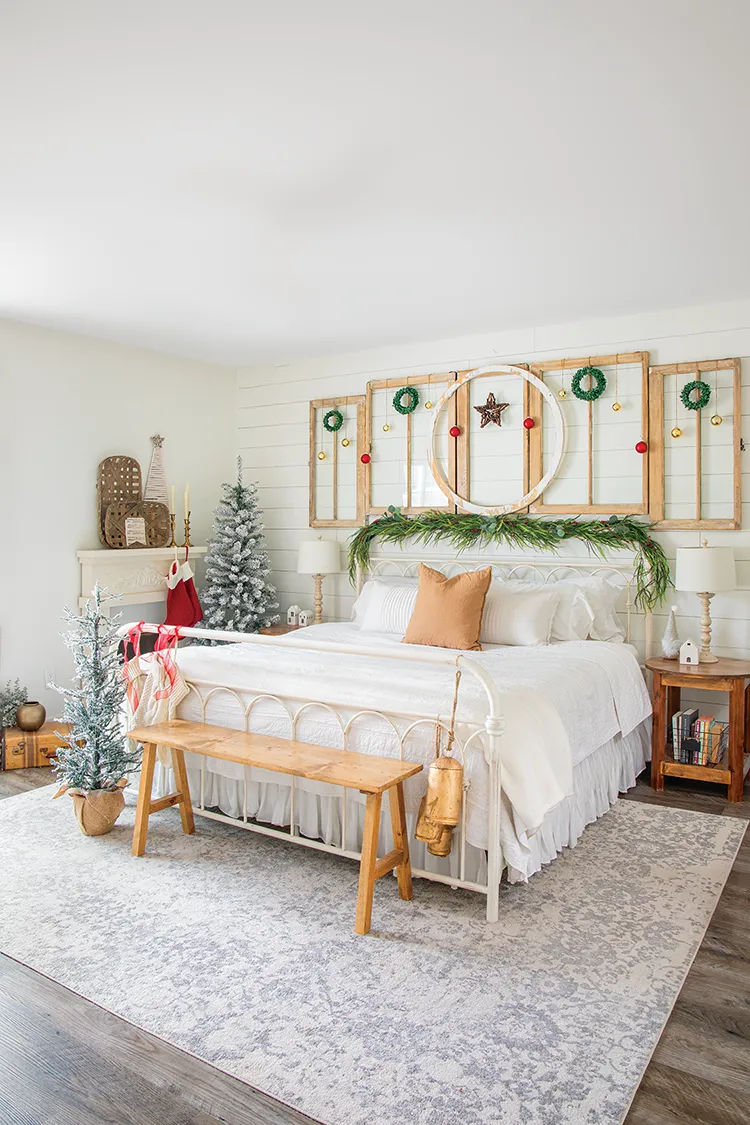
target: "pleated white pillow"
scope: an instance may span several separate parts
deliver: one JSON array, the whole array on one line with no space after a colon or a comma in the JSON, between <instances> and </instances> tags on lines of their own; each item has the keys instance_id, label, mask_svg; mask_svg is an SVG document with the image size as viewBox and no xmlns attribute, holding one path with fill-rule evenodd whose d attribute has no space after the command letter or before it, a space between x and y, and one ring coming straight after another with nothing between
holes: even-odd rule
<instances>
[{"instance_id":1,"label":"pleated white pillow","mask_svg":"<svg viewBox=\"0 0 750 1125\"><path fill-rule=\"evenodd\" d=\"M482 643L521 646L548 645L551 636L553 619L558 608L561 594L554 587L515 582L495 582L491 585L486 597L480 639Z\"/></svg>"},{"instance_id":2,"label":"pleated white pillow","mask_svg":"<svg viewBox=\"0 0 750 1125\"><path fill-rule=\"evenodd\" d=\"M368 631L404 635L415 606L418 586L416 582L410 582L406 585L374 581L366 584L371 587L360 624L363 631Z\"/></svg>"},{"instance_id":3,"label":"pleated white pillow","mask_svg":"<svg viewBox=\"0 0 750 1125\"><path fill-rule=\"evenodd\" d=\"M365 581L360 592L353 605L351 617L357 624L362 625L370 599L374 589L377 585L388 586L398 586L410 588L416 590L418 582L416 577L406 577L399 575L384 575L377 578L372 578Z\"/></svg>"}]
</instances>

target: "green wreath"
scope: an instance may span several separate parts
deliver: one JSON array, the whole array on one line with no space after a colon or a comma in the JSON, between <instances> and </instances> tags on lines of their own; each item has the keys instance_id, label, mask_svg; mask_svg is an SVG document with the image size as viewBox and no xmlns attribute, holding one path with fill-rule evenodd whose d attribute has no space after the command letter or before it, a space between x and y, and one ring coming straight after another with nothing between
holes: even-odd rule
<instances>
[{"instance_id":1,"label":"green wreath","mask_svg":"<svg viewBox=\"0 0 750 1125\"><path fill-rule=\"evenodd\" d=\"M702 380L694 380L685 384L681 392L680 397L683 404L686 409L694 411L700 410L708 404L711 394L711 390L709 384ZM696 390L700 391L698 399L691 398L691 394Z\"/></svg>"},{"instance_id":2,"label":"green wreath","mask_svg":"<svg viewBox=\"0 0 750 1125\"><path fill-rule=\"evenodd\" d=\"M336 409L331 409L323 416L323 426L327 431L332 433L338 431L343 424L344 420L342 413Z\"/></svg>"},{"instance_id":3,"label":"green wreath","mask_svg":"<svg viewBox=\"0 0 750 1125\"><path fill-rule=\"evenodd\" d=\"M413 413L419 402L419 394L415 387L408 386L404 386L397 391L392 400L394 409L401 415L407 415ZM402 400L406 395L408 402L403 404Z\"/></svg>"},{"instance_id":4,"label":"green wreath","mask_svg":"<svg viewBox=\"0 0 750 1125\"><path fill-rule=\"evenodd\" d=\"M602 370L590 365L577 370L571 381L571 388L573 393L579 400L588 401L594 401L602 395L606 387L606 379ZM588 390L583 390L581 386L582 381L587 375L594 381Z\"/></svg>"}]
</instances>

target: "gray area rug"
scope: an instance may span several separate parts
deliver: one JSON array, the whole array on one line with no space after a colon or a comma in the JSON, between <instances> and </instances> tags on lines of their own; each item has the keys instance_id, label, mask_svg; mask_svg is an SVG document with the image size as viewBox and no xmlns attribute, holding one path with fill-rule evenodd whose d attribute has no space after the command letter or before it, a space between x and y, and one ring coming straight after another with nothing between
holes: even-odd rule
<instances>
[{"instance_id":1,"label":"gray area rug","mask_svg":"<svg viewBox=\"0 0 750 1125\"><path fill-rule=\"evenodd\" d=\"M0 802L0 949L93 1001L330 1125L616 1125L622 1120L715 907L745 829L745 821L624 802L588 830L579 845L524 886L502 887L500 923L486 925L482 897L417 880L413 903L401 902L391 877L377 883L371 936L355 937L353 925L358 868L354 863L197 818L196 836L183 837L175 809L152 817L146 858L130 857L134 793L113 834L90 840L80 835L69 800L50 801L50 790L39 790Z\"/></svg>"}]
</instances>

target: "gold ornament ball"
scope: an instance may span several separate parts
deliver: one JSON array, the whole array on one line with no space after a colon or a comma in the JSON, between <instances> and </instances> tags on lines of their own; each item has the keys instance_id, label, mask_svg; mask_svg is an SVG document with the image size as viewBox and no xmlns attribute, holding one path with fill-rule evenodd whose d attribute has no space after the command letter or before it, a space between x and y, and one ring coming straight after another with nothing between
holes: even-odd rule
<instances>
[{"instance_id":1,"label":"gold ornament ball","mask_svg":"<svg viewBox=\"0 0 750 1125\"><path fill-rule=\"evenodd\" d=\"M428 400L429 401L426 401L424 405L426 410L430 410L433 409L433 405L432 401Z\"/></svg>"},{"instance_id":2,"label":"gold ornament ball","mask_svg":"<svg viewBox=\"0 0 750 1125\"><path fill-rule=\"evenodd\" d=\"M385 423L382 428L383 432L389 432L391 428L389 424Z\"/></svg>"},{"instance_id":3,"label":"gold ornament ball","mask_svg":"<svg viewBox=\"0 0 750 1125\"><path fill-rule=\"evenodd\" d=\"M682 436L682 430L676 425L671 431L671 436L674 438L678 438Z\"/></svg>"},{"instance_id":4,"label":"gold ornament ball","mask_svg":"<svg viewBox=\"0 0 750 1125\"><path fill-rule=\"evenodd\" d=\"M350 445L350 441L347 437L343 438L341 442L342 446L346 448Z\"/></svg>"},{"instance_id":5,"label":"gold ornament ball","mask_svg":"<svg viewBox=\"0 0 750 1125\"><path fill-rule=\"evenodd\" d=\"M713 426L717 426L721 424L723 420L722 417L715 413L710 419L710 421Z\"/></svg>"},{"instance_id":6,"label":"gold ornament ball","mask_svg":"<svg viewBox=\"0 0 750 1125\"><path fill-rule=\"evenodd\" d=\"M567 393L565 389L561 388L558 392L558 396L560 399L564 399L567 397Z\"/></svg>"},{"instance_id":7,"label":"gold ornament ball","mask_svg":"<svg viewBox=\"0 0 750 1125\"><path fill-rule=\"evenodd\" d=\"M612 405L611 409L615 412L619 412L621 409L621 405L619 402L615 401Z\"/></svg>"},{"instance_id":8,"label":"gold ornament ball","mask_svg":"<svg viewBox=\"0 0 750 1125\"><path fill-rule=\"evenodd\" d=\"M326 454L324 451L320 451L317 455L318 459L322 461L326 458Z\"/></svg>"}]
</instances>

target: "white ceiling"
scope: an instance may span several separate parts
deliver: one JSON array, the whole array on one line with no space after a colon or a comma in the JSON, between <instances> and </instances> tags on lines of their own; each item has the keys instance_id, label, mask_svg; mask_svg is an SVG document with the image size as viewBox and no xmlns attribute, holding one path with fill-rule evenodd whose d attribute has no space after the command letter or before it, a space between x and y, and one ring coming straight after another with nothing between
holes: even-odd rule
<instances>
[{"instance_id":1,"label":"white ceiling","mask_svg":"<svg viewBox=\"0 0 750 1125\"><path fill-rule=\"evenodd\" d=\"M642 312L750 295L748 202L750 4L745 0L513 0L264 0L0 0L0 315L236 364L622 313Z\"/></svg>"}]
</instances>

